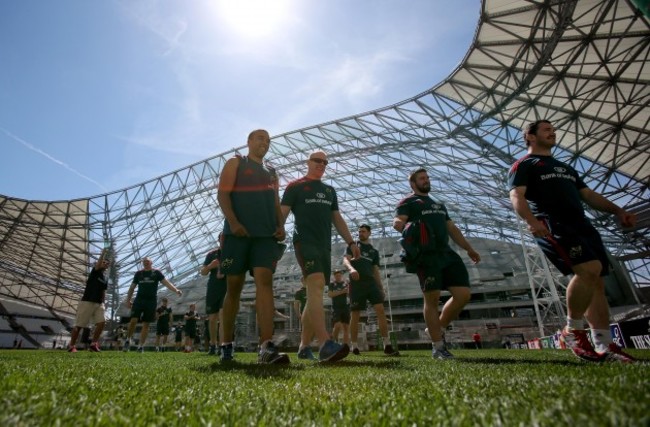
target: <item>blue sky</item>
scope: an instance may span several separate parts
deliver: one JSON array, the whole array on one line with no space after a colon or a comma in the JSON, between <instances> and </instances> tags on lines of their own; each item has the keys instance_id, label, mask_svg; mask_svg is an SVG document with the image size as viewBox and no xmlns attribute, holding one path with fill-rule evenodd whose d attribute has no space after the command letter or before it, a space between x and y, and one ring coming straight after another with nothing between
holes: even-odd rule
<instances>
[{"instance_id":1,"label":"blue sky","mask_svg":"<svg viewBox=\"0 0 650 427\"><path fill-rule=\"evenodd\" d=\"M131 186L245 144L247 132L260 126L275 135L392 104L422 92L449 75L464 57L474 35L480 7L478 0L439 1L427 0L110 0L98 1L76 0L25 0L0 2L0 145L1 149L0 194L30 200L59 200L89 197Z\"/></svg>"}]
</instances>

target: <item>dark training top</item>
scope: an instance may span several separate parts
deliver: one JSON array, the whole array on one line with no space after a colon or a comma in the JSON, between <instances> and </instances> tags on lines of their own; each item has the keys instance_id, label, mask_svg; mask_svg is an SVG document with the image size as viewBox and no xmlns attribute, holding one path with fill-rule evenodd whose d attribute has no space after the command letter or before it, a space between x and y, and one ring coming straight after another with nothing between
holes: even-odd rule
<instances>
[{"instance_id":1,"label":"dark training top","mask_svg":"<svg viewBox=\"0 0 650 427\"><path fill-rule=\"evenodd\" d=\"M413 194L400 201L397 206L396 211L396 216L406 215L409 222L420 220L426 223L430 232L434 234L428 238L435 242L435 246L436 250L445 250L449 248L449 236L447 227L447 223L450 219L448 212L444 204L435 201L428 196L423 196Z\"/></svg>"},{"instance_id":2,"label":"dark training top","mask_svg":"<svg viewBox=\"0 0 650 427\"><path fill-rule=\"evenodd\" d=\"M312 180L304 177L288 184L282 198L281 205L290 206L294 216L294 225L293 242L298 242L331 248L332 212L339 210L336 192L332 186L326 184L319 180Z\"/></svg>"},{"instance_id":3,"label":"dark training top","mask_svg":"<svg viewBox=\"0 0 650 427\"><path fill-rule=\"evenodd\" d=\"M222 253L220 248L211 251L207 254L204 261L203 266L209 265L213 260L218 259L221 263L221 255ZM220 279L217 277L220 267L211 269L209 273L208 284L210 286L217 284L221 280L225 280L225 277Z\"/></svg>"},{"instance_id":4,"label":"dark training top","mask_svg":"<svg viewBox=\"0 0 650 427\"><path fill-rule=\"evenodd\" d=\"M158 315L157 324L158 325L165 326L169 326L171 319L172 308L170 307L165 307L161 305L162 306L158 307L156 311Z\"/></svg>"},{"instance_id":5,"label":"dark training top","mask_svg":"<svg viewBox=\"0 0 650 427\"><path fill-rule=\"evenodd\" d=\"M258 163L245 157L238 157L239 161L234 188L230 194L233 211L237 219L247 230L250 237L272 237L278 224L275 200L277 176L276 171L267 165ZM233 234L227 219L224 223L223 234L228 235Z\"/></svg>"},{"instance_id":6,"label":"dark training top","mask_svg":"<svg viewBox=\"0 0 650 427\"><path fill-rule=\"evenodd\" d=\"M137 300L157 300L157 294L158 286L165 278L162 272L156 269L153 269L148 271L142 270L137 271L134 276L133 282L137 284L137 292L135 298Z\"/></svg>"},{"instance_id":7,"label":"dark training top","mask_svg":"<svg viewBox=\"0 0 650 427\"><path fill-rule=\"evenodd\" d=\"M93 267L87 279L85 289L81 301L86 301L100 304L104 302L104 298L108 283L105 277L105 271L98 270Z\"/></svg>"},{"instance_id":8,"label":"dark training top","mask_svg":"<svg viewBox=\"0 0 650 427\"><path fill-rule=\"evenodd\" d=\"M347 300L348 296L345 292L344 294L339 295L332 298L332 308L345 308L349 305ZM347 284L344 280L340 282L331 282L328 286L328 292L335 292L343 290L347 288Z\"/></svg>"},{"instance_id":9,"label":"dark training top","mask_svg":"<svg viewBox=\"0 0 650 427\"><path fill-rule=\"evenodd\" d=\"M195 331L197 326L197 321L198 313L195 311L189 311L185 313L186 318L185 321L185 328L186 332L191 331Z\"/></svg>"},{"instance_id":10,"label":"dark training top","mask_svg":"<svg viewBox=\"0 0 650 427\"><path fill-rule=\"evenodd\" d=\"M361 255L361 257L355 260L350 260L350 263L359 274L359 281L363 281L374 280L374 266L379 266L379 253L372 245L367 243L357 242ZM349 246L346 250L346 254L350 257L352 257L352 252Z\"/></svg>"},{"instance_id":11,"label":"dark training top","mask_svg":"<svg viewBox=\"0 0 650 427\"><path fill-rule=\"evenodd\" d=\"M528 200L531 211L536 217L547 218L566 223L576 223L581 222L585 219L584 210L579 191L587 186L580 178L578 174L572 167L549 156L531 155L529 154L520 159L511 167L508 177L509 189L521 186L526 186L525 198Z\"/></svg>"}]
</instances>

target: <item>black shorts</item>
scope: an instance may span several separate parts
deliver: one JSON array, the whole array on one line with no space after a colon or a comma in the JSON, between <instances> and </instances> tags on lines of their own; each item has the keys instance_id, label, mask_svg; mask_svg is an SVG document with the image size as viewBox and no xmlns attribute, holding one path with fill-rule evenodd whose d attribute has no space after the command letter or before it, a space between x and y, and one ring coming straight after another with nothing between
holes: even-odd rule
<instances>
[{"instance_id":1,"label":"black shorts","mask_svg":"<svg viewBox=\"0 0 650 427\"><path fill-rule=\"evenodd\" d=\"M600 234L588 221L576 224L565 224L541 218L551 233L552 237L544 238L536 238L537 243L549 261L564 275L573 274L573 266L596 260L600 261L602 268L600 276L607 276L609 272L609 261Z\"/></svg>"},{"instance_id":2,"label":"black shorts","mask_svg":"<svg viewBox=\"0 0 650 427\"><path fill-rule=\"evenodd\" d=\"M232 235L226 235L224 238L224 244L221 263L224 274L230 274L235 275L244 274L248 271L258 267L266 268L274 272L278 258L278 244L275 238L271 237L240 237Z\"/></svg>"},{"instance_id":3,"label":"black shorts","mask_svg":"<svg viewBox=\"0 0 650 427\"><path fill-rule=\"evenodd\" d=\"M156 333L157 336L165 336L169 335L170 331L170 328L168 323L164 323L162 324L157 324Z\"/></svg>"},{"instance_id":4,"label":"black shorts","mask_svg":"<svg viewBox=\"0 0 650 427\"><path fill-rule=\"evenodd\" d=\"M185 328L184 329L186 339L188 337L191 339L195 339L197 335L197 328L195 327L187 327L187 324Z\"/></svg>"},{"instance_id":5,"label":"black shorts","mask_svg":"<svg viewBox=\"0 0 650 427\"><path fill-rule=\"evenodd\" d=\"M332 317L332 324L340 323L349 324L351 315L350 314L350 310L349 305L345 307L340 307L333 308Z\"/></svg>"},{"instance_id":6,"label":"black shorts","mask_svg":"<svg viewBox=\"0 0 650 427\"><path fill-rule=\"evenodd\" d=\"M331 274L331 247L320 247L310 244L304 244L301 242L295 242L294 247L296 258L304 277L316 273L322 273L327 281Z\"/></svg>"},{"instance_id":7,"label":"black shorts","mask_svg":"<svg viewBox=\"0 0 650 427\"><path fill-rule=\"evenodd\" d=\"M436 252L429 254L425 254L422 263L418 267L417 274L422 292L441 290L451 287L469 287L469 275L466 267L461 257L455 252L451 250L440 252Z\"/></svg>"},{"instance_id":8,"label":"black shorts","mask_svg":"<svg viewBox=\"0 0 650 427\"><path fill-rule=\"evenodd\" d=\"M154 321L156 318L156 308L157 302L155 299L151 300L143 300L136 298L132 304L131 315L132 318L136 317L139 321L148 323Z\"/></svg>"},{"instance_id":9,"label":"black shorts","mask_svg":"<svg viewBox=\"0 0 650 427\"><path fill-rule=\"evenodd\" d=\"M358 311L365 310L368 302L372 305L383 304L384 300L384 296L379 287L375 282L373 278L368 279L362 279L358 281L351 280L349 288L350 310L353 311Z\"/></svg>"}]
</instances>

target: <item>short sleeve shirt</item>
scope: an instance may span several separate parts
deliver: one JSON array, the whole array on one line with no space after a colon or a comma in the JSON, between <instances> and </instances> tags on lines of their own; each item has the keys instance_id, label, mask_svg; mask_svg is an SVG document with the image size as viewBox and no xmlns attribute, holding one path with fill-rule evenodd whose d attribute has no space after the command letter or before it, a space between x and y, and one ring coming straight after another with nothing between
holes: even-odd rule
<instances>
[{"instance_id":1,"label":"short sleeve shirt","mask_svg":"<svg viewBox=\"0 0 650 427\"><path fill-rule=\"evenodd\" d=\"M359 280L368 280L374 278L374 266L379 266L379 252L370 244L358 242L357 244L361 253L361 257L355 260L350 260L350 263L359 274L360 278ZM346 250L346 254L351 257L353 253L349 247Z\"/></svg>"},{"instance_id":2,"label":"short sleeve shirt","mask_svg":"<svg viewBox=\"0 0 650 427\"><path fill-rule=\"evenodd\" d=\"M148 270L141 270L135 273L133 282L137 284L137 288L136 299L143 300L156 300L158 287L159 285L165 278L162 272L156 269Z\"/></svg>"},{"instance_id":3,"label":"short sleeve shirt","mask_svg":"<svg viewBox=\"0 0 650 427\"><path fill-rule=\"evenodd\" d=\"M203 267L209 265L213 260L217 259L221 261L221 249L216 249L211 251L207 254L203 263ZM208 283L210 285L216 284L218 279L217 276L219 271L221 267L210 270L209 274Z\"/></svg>"},{"instance_id":4,"label":"short sleeve shirt","mask_svg":"<svg viewBox=\"0 0 650 427\"><path fill-rule=\"evenodd\" d=\"M185 316L187 316L191 318L185 320L185 330L195 330L197 325L197 321L196 316L199 314L195 311L189 311L185 313Z\"/></svg>"},{"instance_id":5,"label":"short sleeve shirt","mask_svg":"<svg viewBox=\"0 0 650 427\"><path fill-rule=\"evenodd\" d=\"M447 209L443 203L437 202L428 196L424 196L413 194L400 201L396 209L396 216L406 215L409 223L418 220L424 221L429 227L429 230L435 235L428 238L434 238L436 250L443 250L449 248L449 236L446 222L450 220Z\"/></svg>"},{"instance_id":6,"label":"short sleeve shirt","mask_svg":"<svg viewBox=\"0 0 650 427\"><path fill-rule=\"evenodd\" d=\"M81 300L96 303L103 303L106 289L107 289L107 281L105 277L105 272L98 270L93 267L87 279L85 289Z\"/></svg>"},{"instance_id":7,"label":"short sleeve shirt","mask_svg":"<svg viewBox=\"0 0 650 427\"><path fill-rule=\"evenodd\" d=\"M582 221L585 216L580 194L580 190L587 187L574 169L568 165L549 156L531 155L529 154L517 161L511 168L508 175L508 184L510 189L522 186L526 187L525 197L529 203L532 213L537 217L544 217L566 223L577 223Z\"/></svg>"},{"instance_id":8,"label":"short sleeve shirt","mask_svg":"<svg viewBox=\"0 0 650 427\"><path fill-rule=\"evenodd\" d=\"M342 294L332 298L332 308L342 308L347 307L348 303L347 298L347 294ZM335 292L340 291L346 289L348 285L346 281L340 282L331 282L328 286L328 292Z\"/></svg>"},{"instance_id":9,"label":"short sleeve shirt","mask_svg":"<svg viewBox=\"0 0 650 427\"><path fill-rule=\"evenodd\" d=\"M288 184L282 198L281 205L290 207L294 215L294 227L293 242L300 242L319 246L326 245L330 248L332 231L332 212L339 210L336 192L332 186L326 184L319 180L313 180L302 178Z\"/></svg>"},{"instance_id":10,"label":"short sleeve shirt","mask_svg":"<svg viewBox=\"0 0 650 427\"><path fill-rule=\"evenodd\" d=\"M170 321L170 315L172 311L171 307L169 307L159 306L156 311L158 315L158 317L157 324L162 325L169 325Z\"/></svg>"}]
</instances>

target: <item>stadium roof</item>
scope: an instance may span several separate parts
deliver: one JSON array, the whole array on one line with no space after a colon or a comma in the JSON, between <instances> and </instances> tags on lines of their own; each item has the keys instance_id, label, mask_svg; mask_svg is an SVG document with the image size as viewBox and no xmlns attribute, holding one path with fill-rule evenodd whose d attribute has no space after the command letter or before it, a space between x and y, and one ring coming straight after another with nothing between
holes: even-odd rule
<instances>
[{"instance_id":1,"label":"stadium roof","mask_svg":"<svg viewBox=\"0 0 650 427\"><path fill-rule=\"evenodd\" d=\"M648 261L642 259L650 244L648 236L649 165L650 31L649 18L625 0L537 1L484 0L475 37L464 60L448 78L424 92L395 105L274 136L268 159L280 172L283 184L304 174L307 155L316 148L328 152L330 160L325 179L338 190L341 210L352 228L365 221L390 236L394 205L409 192L407 175L414 167L426 166L432 179L432 196L445 202L452 218L468 236L514 241L522 239L508 199L505 179L509 166L526 152L519 129L527 122L546 117L558 128L559 144L555 155L577 168L589 186L619 204L642 214L638 228L622 233L609 215L594 215L608 247L617 256L628 259L641 284L650 284ZM65 312L74 312L88 266L108 240L117 255L110 277L115 285L109 300L115 305L128 286L141 258L147 255L176 285L195 277L206 252L213 247L224 220L216 202L215 186L224 163L237 149L129 188L83 200L46 202L0 197L0 295L26 300Z\"/></svg>"}]
</instances>

